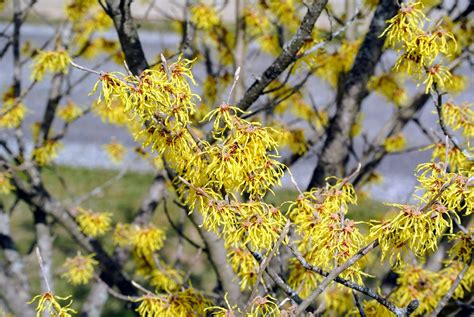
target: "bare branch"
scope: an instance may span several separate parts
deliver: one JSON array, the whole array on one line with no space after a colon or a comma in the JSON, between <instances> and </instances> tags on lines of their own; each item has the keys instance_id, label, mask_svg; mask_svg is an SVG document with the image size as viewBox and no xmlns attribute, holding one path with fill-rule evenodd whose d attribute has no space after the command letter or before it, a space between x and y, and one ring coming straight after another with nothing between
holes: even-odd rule
<instances>
[{"instance_id":1,"label":"bare branch","mask_svg":"<svg viewBox=\"0 0 474 317\"><path fill-rule=\"evenodd\" d=\"M431 314L428 316L433 317L439 316L438 315L447 304L453 295L456 289L459 285L464 277L467 271L470 267L472 261L472 257L467 264L466 263L461 271L457 277L454 281L447 293L445 294Z\"/></svg>"},{"instance_id":2,"label":"bare branch","mask_svg":"<svg viewBox=\"0 0 474 317\"><path fill-rule=\"evenodd\" d=\"M308 38L311 38L311 34L314 26L322 11L327 4L327 0L315 0L308 6L308 10L301 23L296 33L284 46L282 52L257 80L248 88L243 97L239 102L237 106L246 111L260 96L266 87L276 78L283 73L283 71L297 59L297 54Z\"/></svg>"}]
</instances>

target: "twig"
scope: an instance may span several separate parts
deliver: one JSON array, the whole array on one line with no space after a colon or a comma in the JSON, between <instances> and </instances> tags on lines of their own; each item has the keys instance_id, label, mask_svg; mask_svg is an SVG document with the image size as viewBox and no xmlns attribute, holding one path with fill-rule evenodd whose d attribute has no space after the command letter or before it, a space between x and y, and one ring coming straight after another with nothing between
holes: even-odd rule
<instances>
[{"instance_id":1,"label":"twig","mask_svg":"<svg viewBox=\"0 0 474 317\"><path fill-rule=\"evenodd\" d=\"M303 301L296 291L291 288L275 271L268 267L267 267L265 271L268 274L281 290L285 292L295 303L299 304L303 302ZM257 252L251 251L251 253L256 260L260 263L264 260L261 254Z\"/></svg>"},{"instance_id":2,"label":"twig","mask_svg":"<svg viewBox=\"0 0 474 317\"><path fill-rule=\"evenodd\" d=\"M391 302L385 298L381 296L373 290L365 286L356 283L338 276L333 280L336 282L347 287L357 291L375 300L382 305L397 315L401 315L404 310L396 306ZM325 277L326 277L330 274L318 267L312 265L307 262L304 258L293 246L289 245L288 247L290 250L298 260L302 266L306 269L314 272Z\"/></svg>"},{"instance_id":3,"label":"twig","mask_svg":"<svg viewBox=\"0 0 474 317\"><path fill-rule=\"evenodd\" d=\"M90 198L103 192L104 189L116 183L116 182L124 177L128 171L128 168L123 168L119 173L108 180L102 184L94 188L94 189L87 193L77 198L72 204L72 206L78 206L82 204L82 203Z\"/></svg>"},{"instance_id":4,"label":"twig","mask_svg":"<svg viewBox=\"0 0 474 317\"><path fill-rule=\"evenodd\" d=\"M285 225L277 241L268 255L262 262L260 265L256 279L256 282L253 288L250 296L245 308L245 311L248 311L252 304L255 297L257 293L259 284L265 270L271 261L274 254L277 252L283 241L286 237L289 231L291 222L288 220Z\"/></svg>"},{"instance_id":5,"label":"twig","mask_svg":"<svg viewBox=\"0 0 474 317\"><path fill-rule=\"evenodd\" d=\"M48 292L52 292L48 279L47 280L46 269L45 271L43 260L40 251L41 250L37 247L36 249L36 253L37 257L40 267L45 283Z\"/></svg>"},{"instance_id":6,"label":"twig","mask_svg":"<svg viewBox=\"0 0 474 317\"><path fill-rule=\"evenodd\" d=\"M95 74L101 76L104 74L95 70L90 69L86 67L79 65L72 61L70 62L72 66L78 69Z\"/></svg>"},{"instance_id":7,"label":"twig","mask_svg":"<svg viewBox=\"0 0 474 317\"><path fill-rule=\"evenodd\" d=\"M184 239L194 247L196 248L204 251L207 252L207 248L203 247L196 243L191 239L185 235L182 231L172 220L169 214L168 208L167 207L167 203L165 199L163 204L164 206L164 212L168 221L173 229L177 232L176 233Z\"/></svg>"},{"instance_id":8,"label":"twig","mask_svg":"<svg viewBox=\"0 0 474 317\"><path fill-rule=\"evenodd\" d=\"M289 167L287 167L288 172L290 176L290 179L292 183L295 187L301 196L302 194L303 196L303 193L295 179Z\"/></svg>"},{"instance_id":9,"label":"twig","mask_svg":"<svg viewBox=\"0 0 474 317\"><path fill-rule=\"evenodd\" d=\"M341 265L333 269L323 280L318 286L298 307L296 311L296 315L303 313L310 304L319 296L336 277L344 271L355 263L373 249L379 245L378 240L374 240L366 246L358 251L357 253Z\"/></svg>"},{"instance_id":10,"label":"twig","mask_svg":"<svg viewBox=\"0 0 474 317\"><path fill-rule=\"evenodd\" d=\"M358 295L355 291L356 290L352 290L352 292L356 306L358 310L361 317L365 317L366 315L364 310L360 301L360 299Z\"/></svg>"},{"instance_id":11,"label":"twig","mask_svg":"<svg viewBox=\"0 0 474 317\"><path fill-rule=\"evenodd\" d=\"M230 104L230 99L231 101L232 94L239 79L240 75L240 67L237 67L237 68L234 75L234 80L232 84L231 88L228 95L227 102L225 103Z\"/></svg>"},{"instance_id":12,"label":"twig","mask_svg":"<svg viewBox=\"0 0 474 317\"><path fill-rule=\"evenodd\" d=\"M348 28L356 19L359 14L361 7L361 1L359 0L356 2L356 6L355 11L353 15L340 29L335 32L330 34L328 38L322 42L318 43L309 49L299 56L299 58L306 56L316 51L330 43L332 40L336 38ZM331 21L330 17L329 20Z\"/></svg>"},{"instance_id":13,"label":"twig","mask_svg":"<svg viewBox=\"0 0 474 317\"><path fill-rule=\"evenodd\" d=\"M438 315L447 304L449 300L450 300L454 293L454 292L459 285L470 266L472 261L472 257L467 264L466 262L464 267L457 277L448 291L443 297L438 304L434 310L429 316L434 317Z\"/></svg>"},{"instance_id":14,"label":"twig","mask_svg":"<svg viewBox=\"0 0 474 317\"><path fill-rule=\"evenodd\" d=\"M463 149L459 146L458 142L454 136L449 132L445 123L444 118L442 114L442 98L443 94L440 94L436 86L434 86L436 97L432 94L431 95L434 104L437 111L440 127L444 135L449 138L449 139L456 149L457 148L468 160L472 161L474 158L472 155L469 155L468 151Z\"/></svg>"}]
</instances>

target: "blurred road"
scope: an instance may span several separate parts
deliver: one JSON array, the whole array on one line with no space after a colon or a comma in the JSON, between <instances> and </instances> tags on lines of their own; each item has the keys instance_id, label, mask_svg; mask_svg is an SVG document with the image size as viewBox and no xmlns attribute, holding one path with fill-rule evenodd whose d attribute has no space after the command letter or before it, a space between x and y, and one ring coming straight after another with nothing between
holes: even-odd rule
<instances>
[{"instance_id":1,"label":"blurred road","mask_svg":"<svg viewBox=\"0 0 474 317\"><path fill-rule=\"evenodd\" d=\"M65 146L57 160L57 163L81 166L108 168L118 168L110 164L101 146L114 138L131 147L134 143L132 138L127 132L115 127L102 124L99 119L91 115L87 115L73 125L64 141ZM429 160L429 152L414 152L401 155L391 155L384 160L379 169L385 177L384 183L371 189L373 196L384 201L405 201L413 189L415 182L413 175L414 169L419 163ZM392 115L393 107L382 98L372 95L363 103L364 119L364 129L369 138L373 138L386 121ZM32 122L40 120L47 100L49 82L48 76L36 86L26 99L25 103L30 110L25 121L25 129L29 135ZM178 41L175 35L163 34L140 31L140 37L147 56L151 60L156 60L156 57L165 47L175 51ZM22 30L22 41L30 40L35 46L40 46L54 34L55 30L52 26L25 25ZM86 107L97 97L88 95L96 79L91 77L73 91L72 98L77 104ZM318 104L323 105L332 99L331 90L327 84L313 78L307 85L310 89ZM299 183L305 185L309 180L313 168L316 162L314 158L308 158L302 160L291 169ZM11 51L0 62L0 91L4 91L11 85L12 59ZM253 65L244 72L248 82L258 75L271 63L271 59L259 56L256 62L249 61L246 65ZM405 130L410 147L427 144L428 140L413 124L409 124ZM421 120L428 127L437 129L436 122L436 116L432 113L433 107L428 105L421 115ZM472 88L468 90L454 99L459 102L472 102L474 94ZM104 71L123 70L120 66L113 63L106 63L100 69ZM132 165L133 169L141 170L149 168L144 164L137 164L131 161L131 157L123 164ZM23 78L27 81L30 71L30 65L26 64L22 71ZM463 67L459 73L472 77L472 73L468 67ZM92 67L96 62L77 60L83 65ZM82 74L74 68L72 75L73 80ZM412 94L416 91L421 91L422 87L417 88L411 84L410 89ZM0 139L10 139L4 131L0 131ZM116 38L115 33L110 32L105 35L111 38ZM201 67L196 67L197 77L203 71ZM284 186L289 184L288 178L284 178ZM0 23L0 30L5 29L5 24ZM0 38L0 48L6 41ZM28 83L24 82L23 87L27 87ZM200 88L195 88L198 93ZM61 104L65 103L64 99Z\"/></svg>"}]
</instances>

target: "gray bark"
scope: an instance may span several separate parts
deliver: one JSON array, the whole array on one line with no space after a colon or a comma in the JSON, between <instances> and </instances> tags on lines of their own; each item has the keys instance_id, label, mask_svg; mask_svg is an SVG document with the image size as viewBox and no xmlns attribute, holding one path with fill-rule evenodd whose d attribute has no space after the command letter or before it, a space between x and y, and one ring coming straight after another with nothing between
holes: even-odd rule
<instances>
[{"instance_id":1,"label":"gray bark","mask_svg":"<svg viewBox=\"0 0 474 317\"><path fill-rule=\"evenodd\" d=\"M351 138L350 134L351 130L361 106L362 100L367 96L367 82L374 73L375 67L379 60L382 53L384 42L384 38L379 37L386 27L386 21L396 14L398 7L396 1L392 0L382 0L378 6L375 12L367 33L355 59L354 65L345 78L341 78L342 83L338 90L336 114L332 119L327 130L327 136L316 167L314 171L310 182L308 188L324 185L324 181L327 176L335 176L342 177L345 173L345 165L348 157Z\"/></svg>"},{"instance_id":2,"label":"gray bark","mask_svg":"<svg viewBox=\"0 0 474 317\"><path fill-rule=\"evenodd\" d=\"M138 75L149 66L148 65L144 53L132 15L130 6L132 1L130 0L106 0L106 11L112 19L114 23L128 67L133 74Z\"/></svg>"},{"instance_id":3,"label":"gray bark","mask_svg":"<svg viewBox=\"0 0 474 317\"><path fill-rule=\"evenodd\" d=\"M307 6L308 10L301 23L296 33L284 46L282 52L268 68L264 72L261 77L254 81L252 85L248 88L243 97L239 102L237 106L244 110L248 109L263 93L264 89L274 80L286 70L298 57L297 55L299 51L311 36L312 30L322 11L327 4L327 0L316 0Z\"/></svg>"}]
</instances>

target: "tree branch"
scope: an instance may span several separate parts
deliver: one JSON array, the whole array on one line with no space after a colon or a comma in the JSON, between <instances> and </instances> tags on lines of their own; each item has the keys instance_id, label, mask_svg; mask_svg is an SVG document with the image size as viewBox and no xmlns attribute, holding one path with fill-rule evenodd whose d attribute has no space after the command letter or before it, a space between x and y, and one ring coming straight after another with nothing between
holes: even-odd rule
<instances>
[{"instance_id":1,"label":"tree branch","mask_svg":"<svg viewBox=\"0 0 474 317\"><path fill-rule=\"evenodd\" d=\"M325 178L330 175L341 177L344 173L345 164L349 155L350 133L353 125L360 110L361 103L367 94L367 83L374 72L376 66L382 54L384 39L379 37L386 26L385 21L394 16L398 7L396 1L392 0L382 0L376 9L367 33L354 61L353 67L342 82L338 90L336 114L332 119L327 130L327 137L323 147L316 167L311 178L308 188L324 185Z\"/></svg>"},{"instance_id":2,"label":"tree branch","mask_svg":"<svg viewBox=\"0 0 474 317\"><path fill-rule=\"evenodd\" d=\"M138 35L137 29L132 16L130 7L132 0L106 0L107 11L105 10L113 20L125 58L127 64L134 75L138 75L144 70L149 67Z\"/></svg>"},{"instance_id":3,"label":"tree branch","mask_svg":"<svg viewBox=\"0 0 474 317\"><path fill-rule=\"evenodd\" d=\"M254 82L247 90L242 98L237 105L241 109L246 110L262 95L265 88L274 80L283 73L283 71L297 59L297 55L299 51L311 36L312 30L322 11L327 4L327 0L315 0L308 6L308 10L301 23L296 33L284 46L282 52L264 72L261 77L254 81Z\"/></svg>"}]
</instances>

